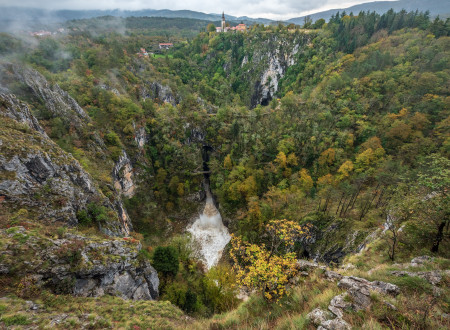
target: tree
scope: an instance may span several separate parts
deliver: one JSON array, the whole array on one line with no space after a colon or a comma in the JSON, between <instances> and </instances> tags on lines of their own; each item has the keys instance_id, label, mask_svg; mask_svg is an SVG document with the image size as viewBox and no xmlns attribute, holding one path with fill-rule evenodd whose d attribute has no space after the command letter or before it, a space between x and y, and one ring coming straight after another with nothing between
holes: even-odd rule
<instances>
[{"instance_id":1,"label":"tree","mask_svg":"<svg viewBox=\"0 0 450 330\"><path fill-rule=\"evenodd\" d=\"M450 199L448 193L450 186L450 160L439 155L433 154L426 158L425 162L422 163L422 170L418 175L418 191L421 197L418 203L417 208L420 218L432 225L435 229L434 236L432 242L431 252L438 253L440 244L445 239L444 230L450 224Z\"/></svg>"},{"instance_id":2,"label":"tree","mask_svg":"<svg viewBox=\"0 0 450 330\"><path fill-rule=\"evenodd\" d=\"M295 252L293 252L294 244L298 239L307 235L309 230L309 226L303 227L292 221L282 220L272 220L266 226L264 235L265 243L258 245L245 242L239 237L232 235L231 244L230 255L234 263L233 268L236 272L237 281L242 286L261 291L265 299L269 301L277 301L288 293L287 288L290 279L296 276L297 273Z\"/></svg>"},{"instance_id":3,"label":"tree","mask_svg":"<svg viewBox=\"0 0 450 330\"><path fill-rule=\"evenodd\" d=\"M214 24L213 23L209 23L211 24L208 24L206 29L208 33L209 32L215 32L216 30L216 28Z\"/></svg>"},{"instance_id":4,"label":"tree","mask_svg":"<svg viewBox=\"0 0 450 330\"><path fill-rule=\"evenodd\" d=\"M153 257L153 264L152 264L157 271L162 273L165 276L174 276L178 273L179 267L179 256L177 251L174 247L170 246L164 247L158 246L155 250Z\"/></svg>"}]
</instances>

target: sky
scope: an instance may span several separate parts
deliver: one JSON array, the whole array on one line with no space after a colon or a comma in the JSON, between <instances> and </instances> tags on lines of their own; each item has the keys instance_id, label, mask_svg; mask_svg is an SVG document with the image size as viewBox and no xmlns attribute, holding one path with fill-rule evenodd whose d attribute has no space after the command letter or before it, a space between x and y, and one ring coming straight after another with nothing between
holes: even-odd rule
<instances>
[{"instance_id":1,"label":"sky","mask_svg":"<svg viewBox=\"0 0 450 330\"><path fill-rule=\"evenodd\" d=\"M207 13L220 13L223 11L227 14L238 16L261 17L273 19L286 19L310 14L330 9L344 8L361 3L373 2L375 0L267 0L249 0L245 1L239 0L208 0L210 1L201 0L93 0L0 0L0 5L5 6L16 6L49 9L118 9L129 10L152 9L163 9L180 10L185 9Z\"/></svg>"}]
</instances>

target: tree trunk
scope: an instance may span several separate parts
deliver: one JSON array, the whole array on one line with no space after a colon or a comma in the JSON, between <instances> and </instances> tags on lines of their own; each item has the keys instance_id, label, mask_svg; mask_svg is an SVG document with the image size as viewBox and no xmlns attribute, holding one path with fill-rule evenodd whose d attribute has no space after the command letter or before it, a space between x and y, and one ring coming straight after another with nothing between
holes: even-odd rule
<instances>
[{"instance_id":1,"label":"tree trunk","mask_svg":"<svg viewBox=\"0 0 450 330\"><path fill-rule=\"evenodd\" d=\"M437 234L433 242L432 249L431 247L431 252L436 253L438 252L439 246L443 238L443 233L446 223L446 221L444 221L440 223Z\"/></svg>"}]
</instances>

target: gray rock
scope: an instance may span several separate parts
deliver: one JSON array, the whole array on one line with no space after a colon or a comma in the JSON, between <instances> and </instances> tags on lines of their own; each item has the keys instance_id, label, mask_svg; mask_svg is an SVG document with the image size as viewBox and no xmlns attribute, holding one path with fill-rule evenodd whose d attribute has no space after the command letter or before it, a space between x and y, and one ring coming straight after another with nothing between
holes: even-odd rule
<instances>
[{"instance_id":1,"label":"gray rock","mask_svg":"<svg viewBox=\"0 0 450 330\"><path fill-rule=\"evenodd\" d=\"M136 187L133 181L133 169L131 161L125 151L123 150L121 155L118 160L115 164L112 172L112 176L114 181L114 186L118 192L129 198L134 197Z\"/></svg>"},{"instance_id":2,"label":"gray rock","mask_svg":"<svg viewBox=\"0 0 450 330\"><path fill-rule=\"evenodd\" d=\"M88 204L95 201L108 209L110 217L100 227L106 234L116 236L127 235L131 229L131 222L119 199L114 206L99 190L90 176L73 156L65 152L46 135L26 104L19 101L13 96L0 94L0 118L6 118L12 123L16 122L28 126L30 130L24 130L22 125L9 125L7 133L0 129L0 139L4 142L0 146L0 173L7 173L0 181L0 195L4 196L3 206L15 210L22 208L33 211L35 220L40 220L51 223L60 222L70 225L78 224L77 212L86 208Z\"/></svg>"},{"instance_id":3,"label":"gray rock","mask_svg":"<svg viewBox=\"0 0 450 330\"><path fill-rule=\"evenodd\" d=\"M30 88L34 96L44 102L46 108L54 117L58 117L73 124L77 128L84 126L89 121L89 117L86 113L68 93L64 91L56 84L52 86L46 79L45 77L35 70L27 67L9 63L4 66L13 73L16 79Z\"/></svg>"},{"instance_id":4,"label":"gray rock","mask_svg":"<svg viewBox=\"0 0 450 330\"><path fill-rule=\"evenodd\" d=\"M438 285L442 280L442 276L440 272L435 270L435 271L422 272L418 272L398 271L392 271L391 274L399 277L410 276L414 276L422 278L429 282L430 284L434 285Z\"/></svg>"},{"instance_id":5,"label":"gray rock","mask_svg":"<svg viewBox=\"0 0 450 330\"><path fill-rule=\"evenodd\" d=\"M349 324L341 318L334 318L336 319L326 321L321 324L317 329L320 330L350 330L351 328L350 324Z\"/></svg>"},{"instance_id":6,"label":"gray rock","mask_svg":"<svg viewBox=\"0 0 450 330\"><path fill-rule=\"evenodd\" d=\"M354 289L362 292L367 295L369 295L371 290L377 291L384 294L388 294L394 296L398 295L400 292L399 287L393 284L380 281L375 281L371 282L365 279L352 276L344 276L338 284L338 287L349 290L350 289Z\"/></svg>"},{"instance_id":7,"label":"gray rock","mask_svg":"<svg viewBox=\"0 0 450 330\"><path fill-rule=\"evenodd\" d=\"M88 238L80 235L68 234L65 238L53 239L30 235L27 241L23 243L28 250L33 251L34 255L33 260L23 261L23 264L17 264L17 258L13 255L4 257L5 268L16 266L16 275L20 277L28 276L33 278L33 282L38 286L46 287L57 293L70 293L77 296L90 297L97 297L107 294L121 297L125 299L142 300L149 300L156 299L159 295L159 279L156 271L149 262L138 257L139 252L142 247L139 242L121 239L105 239L92 241ZM0 230L0 237L13 237L18 234L28 234L24 227L17 227L12 231ZM5 251L16 251L16 247L12 244L5 246Z\"/></svg>"},{"instance_id":8,"label":"gray rock","mask_svg":"<svg viewBox=\"0 0 450 330\"><path fill-rule=\"evenodd\" d=\"M343 276L340 274L336 272L332 271L325 271L325 278L331 281L336 281L342 279Z\"/></svg>"},{"instance_id":9,"label":"gray rock","mask_svg":"<svg viewBox=\"0 0 450 330\"><path fill-rule=\"evenodd\" d=\"M9 267L3 264L0 264L0 274L8 274L9 272Z\"/></svg>"},{"instance_id":10,"label":"gray rock","mask_svg":"<svg viewBox=\"0 0 450 330\"><path fill-rule=\"evenodd\" d=\"M350 302L346 301L347 293L345 293L336 296L332 299L328 307L328 311L329 310L335 315L340 318L342 318L344 310L349 309L353 306Z\"/></svg>"},{"instance_id":11,"label":"gray rock","mask_svg":"<svg viewBox=\"0 0 450 330\"><path fill-rule=\"evenodd\" d=\"M297 259L296 265L297 269L301 271L306 271L311 269L318 268L324 270L327 268L324 266L320 266L318 263L309 261L307 260L299 259L298 261Z\"/></svg>"},{"instance_id":12,"label":"gray rock","mask_svg":"<svg viewBox=\"0 0 450 330\"><path fill-rule=\"evenodd\" d=\"M433 260L433 258L429 256L426 255L422 256L416 257L411 260L411 266L412 266L416 267L424 264Z\"/></svg>"},{"instance_id":13,"label":"gray rock","mask_svg":"<svg viewBox=\"0 0 450 330\"><path fill-rule=\"evenodd\" d=\"M145 100L149 98L154 100L172 104L174 106L179 103L178 97L175 94L172 89L168 86L155 81L146 86L140 87L140 97Z\"/></svg>"},{"instance_id":14,"label":"gray rock","mask_svg":"<svg viewBox=\"0 0 450 330\"><path fill-rule=\"evenodd\" d=\"M319 308L317 308L310 312L311 313L307 314L307 318L315 325L318 326L322 323L333 318L333 314L330 313L330 312L323 310Z\"/></svg>"},{"instance_id":15,"label":"gray rock","mask_svg":"<svg viewBox=\"0 0 450 330\"><path fill-rule=\"evenodd\" d=\"M18 122L23 123L45 136L47 136L44 130L40 125L38 121L33 115L27 104L17 99L15 95L11 94L6 94L0 93L0 105L3 109L2 113L10 118L14 119Z\"/></svg>"}]
</instances>

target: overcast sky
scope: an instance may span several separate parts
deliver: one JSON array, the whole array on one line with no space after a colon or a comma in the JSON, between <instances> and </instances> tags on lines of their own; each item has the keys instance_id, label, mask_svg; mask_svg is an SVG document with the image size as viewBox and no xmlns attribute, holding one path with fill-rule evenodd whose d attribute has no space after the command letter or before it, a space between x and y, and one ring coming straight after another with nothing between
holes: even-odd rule
<instances>
[{"instance_id":1,"label":"overcast sky","mask_svg":"<svg viewBox=\"0 0 450 330\"><path fill-rule=\"evenodd\" d=\"M177 10L186 9L208 13L220 13L224 11L229 14L237 16L262 17L274 19L283 19L301 16L325 10L339 8L345 8L357 4L375 1L373 0L268 0L223 0L219 1L213 0L144 0L18 0L0 0L0 5L5 6L18 6L51 9L118 9L130 10L149 9L166 9Z\"/></svg>"}]
</instances>

